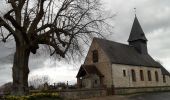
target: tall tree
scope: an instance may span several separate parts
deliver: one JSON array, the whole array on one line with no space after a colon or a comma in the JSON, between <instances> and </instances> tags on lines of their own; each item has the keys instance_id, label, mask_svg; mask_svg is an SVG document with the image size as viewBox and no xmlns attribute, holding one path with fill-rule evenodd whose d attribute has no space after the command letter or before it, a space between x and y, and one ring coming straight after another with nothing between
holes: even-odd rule
<instances>
[{"instance_id":1,"label":"tall tree","mask_svg":"<svg viewBox=\"0 0 170 100\"><path fill-rule=\"evenodd\" d=\"M29 69L28 65L30 53L36 54L37 50L40 44L47 45L51 56L56 55L64 58L68 54L72 54L80 50L80 42L86 42L88 38L95 34L100 36L100 34L104 26L109 25L105 22L108 17L106 19L101 13L101 5L99 0L4 0L9 7L5 14L0 16L0 25L1 31L2 41L5 42L11 37L13 37L16 45L15 44L16 50L14 56L13 66L12 70L13 72L12 77L13 75L13 88L12 95L24 95L28 93L28 79Z\"/></svg>"}]
</instances>

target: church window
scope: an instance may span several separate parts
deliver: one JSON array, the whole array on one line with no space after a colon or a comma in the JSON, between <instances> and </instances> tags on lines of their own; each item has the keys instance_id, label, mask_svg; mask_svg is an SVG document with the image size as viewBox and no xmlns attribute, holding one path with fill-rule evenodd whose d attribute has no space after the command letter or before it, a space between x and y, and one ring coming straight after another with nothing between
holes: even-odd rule
<instances>
[{"instance_id":1,"label":"church window","mask_svg":"<svg viewBox=\"0 0 170 100\"><path fill-rule=\"evenodd\" d=\"M158 83L159 79L158 76L158 72L156 70L155 73L155 79Z\"/></svg>"},{"instance_id":2,"label":"church window","mask_svg":"<svg viewBox=\"0 0 170 100\"><path fill-rule=\"evenodd\" d=\"M95 80L95 84L97 84L97 80Z\"/></svg>"},{"instance_id":3,"label":"church window","mask_svg":"<svg viewBox=\"0 0 170 100\"><path fill-rule=\"evenodd\" d=\"M166 82L166 78L164 74L163 76L163 82L165 83Z\"/></svg>"},{"instance_id":4,"label":"church window","mask_svg":"<svg viewBox=\"0 0 170 100\"><path fill-rule=\"evenodd\" d=\"M152 80L151 75L151 71L149 71L147 72L148 76L148 81L151 81Z\"/></svg>"},{"instance_id":5,"label":"church window","mask_svg":"<svg viewBox=\"0 0 170 100\"><path fill-rule=\"evenodd\" d=\"M144 81L144 77L143 70L140 70L140 77L141 81Z\"/></svg>"},{"instance_id":6,"label":"church window","mask_svg":"<svg viewBox=\"0 0 170 100\"><path fill-rule=\"evenodd\" d=\"M123 75L125 78L126 74L126 70L123 70Z\"/></svg>"},{"instance_id":7,"label":"church window","mask_svg":"<svg viewBox=\"0 0 170 100\"><path fill-rule=\"evenodd\" d=\"M132 75L132 81L135 82L136 82L136 75L135 70L132 69L131 71Z\"/></svg>"},{"instance_id":8,"label":"church window","mask_svg":"<svg viewBox=\"0 0 170 100\"><path fill-rule=\"evenodd\" d=\"M98 51L96 50L94 50L93 53L92 57L93 55L93 62L95 62L93 63L98 62Z\"/></svg>"}]
</instances>

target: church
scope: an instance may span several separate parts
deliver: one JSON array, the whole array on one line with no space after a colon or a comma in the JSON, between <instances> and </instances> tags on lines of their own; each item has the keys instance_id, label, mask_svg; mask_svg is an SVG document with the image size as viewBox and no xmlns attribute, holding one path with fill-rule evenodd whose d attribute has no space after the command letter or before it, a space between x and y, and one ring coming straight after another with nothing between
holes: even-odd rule
<instances>
[{"instance_id":1,"label":"church","mask_svg":"<svg viewBox=\"0 0 170 100\"><path fill-rule=\"evenodd\" d=\"M129 38L128 39L128 45L104 39L98 38L94 38L88 52L84 62L81 66L76 77L77 79L77 84L79 88L89 89L100 88L106 88L111 90L113 94L124 94L128 93L145 92L166 90L170 90L170 74L160 63L156 61L149 55L147 47L147 43L148 41L142 28L136 16L136 14L134 20L132 27Z\"/></svg>"}]
</instances>

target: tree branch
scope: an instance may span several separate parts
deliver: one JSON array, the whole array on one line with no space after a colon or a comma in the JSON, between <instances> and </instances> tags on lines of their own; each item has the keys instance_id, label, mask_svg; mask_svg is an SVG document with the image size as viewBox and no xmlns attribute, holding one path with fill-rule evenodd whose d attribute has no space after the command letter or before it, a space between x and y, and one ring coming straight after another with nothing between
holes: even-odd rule
<instances>
[{"instance_id":1,"label":"tree branch","mask_svg":"<svg viewBox=\"0 0 170 100\"><path fill-rule=\"evenodd\" d=\"M13 10L10 10L9 12L4 15L4 18L8 19L16 29L18 29L21 33L20 35L22 35L23 38L23 37L27 44L29 44L29 40L27 35L24 29L17 23L17 21L9 14L14 11ZM18 34L19 35L19 34ZM19 37L19 36L18 37Z\"/></svg>"},{"instance_id":2,"label":"tree branch","mask_svg":"<svg viewBox=\"0 0 170 100\"><path fill-rule=\"evenodd\" d=\"M65 56L64 52L58 47L60 46L55 43L49 40L51 39L48 37L40 36L42 37L39 37L37 41L39 45L40 44L43 44L51 46L55 49L55 53L60 55L60 56L64 58ZM51 55L54 54L53 52Z\"/></svg>"},{"instance_id":3,"label":"tree branch","mask_svg":"<svg viewBox=\"0 0 170 100\"><path fill-rule=\"evenodd\" d=\"M44 10L43 7L45 0L40 0L40 9L34 20L33 20L29 30L28 33L31 34L32 34L33 30L34 32L35 30L36 29L38 24L42 18L44 14Z\"/></svg>"},{"instance_id":4,"label":"tree branch","mask_svg":"<svg viewBox=\"0 0 170 100\"><path fill-rule=\"evenodd\" d=\"M8 38L13 34L11 33L9 34L5 37L4 37L2 33L2 41L5 43Z\"/></svg>"},{"instance_id":5,"label":"tree branch","mask_svg":"<svg viewBox=\"0 0 170 100\"><path fill-rule=\"evenodd\" d=\"M18 37L15 32L9 24L7 24L0 16L0 27L4 26L14 37L16 40L17 41L18 41Z\"/></svg>"}]
</instances>

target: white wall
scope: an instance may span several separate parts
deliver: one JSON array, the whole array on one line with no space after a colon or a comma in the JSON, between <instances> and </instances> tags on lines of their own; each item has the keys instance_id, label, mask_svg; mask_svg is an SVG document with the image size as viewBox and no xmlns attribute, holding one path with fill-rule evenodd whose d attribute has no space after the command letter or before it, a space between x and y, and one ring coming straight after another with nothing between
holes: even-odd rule
<instances>
[{"instance_id":1,"label":"white wall","mask_svg":"<svg viewBox=\"0 0 170 100\"><path fill-rule=\"evenodd\" d=\"M134 66L126 65L116 64L112 64L112 71L113 79L113 83L115 87L143 87L160 86L167 86L169 85L170 87L170 77L168 76L166 76L166 83L163 83L163 78L162 73L160 68L147 67L141 66ZM133 82L132 80L132 76L131 71L132 69L135 70L136 76L136 82ZM143 70L144 77L144 81L141 81L140 76L140 70ZM149 70L151 71L151 75L152 81L148 81L148 76L147 71ZM155 71L159 72L158 73L159 80L157 83L155 76ZM126 75L124 78L123 74L123 70L126 70Z\"/></svg>"}]
</instances>

